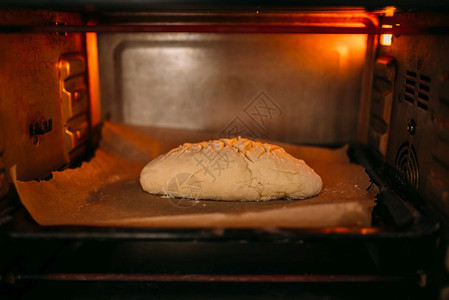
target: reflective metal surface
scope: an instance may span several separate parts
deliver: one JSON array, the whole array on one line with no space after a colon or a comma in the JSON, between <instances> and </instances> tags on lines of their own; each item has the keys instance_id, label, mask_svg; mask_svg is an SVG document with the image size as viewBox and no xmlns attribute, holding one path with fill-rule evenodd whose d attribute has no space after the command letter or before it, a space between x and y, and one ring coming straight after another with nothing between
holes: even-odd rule
<instances>
[{"instance_id":1,"label":"reflective metal surface","mask_svg":"<svg viewBox=\"0 0 449 300\"><path fill-rule=\"evenodd\" d=\"M5 143L3 157L5 164L5 174L9 174L10 167L17 164L17 178L22 179L46 178L52 170L60 169L64 164L68 163L63 140L64 123L62 119L62 109L60 95L58 60L63 53L84 52L84 43L82 34L70 34L66 35L62 32L49 34L0 34L0 119L3 129ZM67 13L57 13L45 11L37 11L33 12L16 10L18 11L0 11L0 24L10 24L25 23L31 25L54 24L59 23L80 24L82 21L79 15Z\"/></svg>"},{"instance_id":2,"label":"reflective metal surface","mask_svg":"<svg viewBox=\"0 0 449 300\"><path fill-rule=\"evenodd\" d=\"M366 35L234 34L208 34L162 33L158 34L99 34L99 57L103 115L111 120L131 124L194 129L215 132L219 135L232 124L242 124L236 132L252 132L256 137L312 144L333 144L355 141L356 135L362 70L366 51Z\"/></svg>"},{"instance_id":3,"label":"reflective metal surface","mask_svg":"<svg viewBox=\"0 0 449 300\"><path fill-rule=\"evenodd\" d=\"M73 150L81 145L88 138L89 128L89 124L87 120L88 106L87 76L86 67L86 61L82 53L72 53L67 55L67 54L61 56L58 63L59 71L59 80L62 114L62 118L64 129L64 138L65 148L67 155L67 160L69 160L69 155Z\"/></svg>"},{"instance_id":4,"label":"reflective metal surface","mask_svg":"<svg viewBox=\"0 0 449 300\"><path fill-rule=\"evenodd\" d=\"M393 36L391 46L379 46L379 55L388 55L395 58L397 62L397 70L391 116L390 136L388 142L386 161L403 175L403 180L418 190L423 197L447 214L449 210L449 95L448 83L449 61L447 57L447 50L449 46L449 36L416 35L418 36ZM447 18L441 16L426 14L404 14L397 15L387 22L403 26L428 24L447 24Z\"/></svg>"}]
</instances>

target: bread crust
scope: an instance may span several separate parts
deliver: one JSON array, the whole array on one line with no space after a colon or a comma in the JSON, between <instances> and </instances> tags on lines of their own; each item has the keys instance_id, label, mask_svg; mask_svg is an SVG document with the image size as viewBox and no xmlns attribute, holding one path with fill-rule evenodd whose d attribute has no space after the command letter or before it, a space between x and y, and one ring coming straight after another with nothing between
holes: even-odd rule
<instances>
[{"instance_id":1,"label":"bread crust","mask_svg":"<svg viewBox=\"0 0 449 300\"><path fill-rule=\"evenodd\" d=\"M213 140L194 144L186 143L158 157L147 164L141 172L140 181L142 188L149 193L183 198L237 201L260 201L284 198L293 199L303 199L318 195L322 188L322 181L319 175L302 160L296 158L289 154L281 147L275 145L254 141L241 137L237 138Z\"/></svg>"}]
</instances>

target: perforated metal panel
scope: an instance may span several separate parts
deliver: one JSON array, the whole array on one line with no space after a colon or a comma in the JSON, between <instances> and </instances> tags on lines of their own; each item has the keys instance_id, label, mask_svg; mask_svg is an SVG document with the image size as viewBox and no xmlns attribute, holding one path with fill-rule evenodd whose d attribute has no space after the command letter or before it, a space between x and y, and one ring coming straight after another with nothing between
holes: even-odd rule
<instances>
[{"instance_id":1,"label":"perforated metal panel","mask_svg":"<svg viewBox=\"0 0 449 300\"><path fill-rule=\"evenodd\" d=\"M448 82L449 66L449 59L446 52L449 47L449 35L401 35L393 37L392 46L379 46L379 55L389 55L397 61L397 73L390 125L390 136L388 142L388 149L385 157L387 162L398 170L408 182L418 190L421 195L449 213L449 86ZM391 23L406 26L422 24L436 24L441 25L447 23L441 16L433 15L398 14L394 20L390 20Z\"/></svg>"}]
</instances>

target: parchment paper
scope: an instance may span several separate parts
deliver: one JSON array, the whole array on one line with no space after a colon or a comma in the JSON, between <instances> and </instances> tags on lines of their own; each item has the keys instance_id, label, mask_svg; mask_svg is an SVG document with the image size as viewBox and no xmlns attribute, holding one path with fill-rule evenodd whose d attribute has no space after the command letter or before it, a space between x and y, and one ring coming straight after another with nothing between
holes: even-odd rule
<instances>
[{"instance_id":1,"label":"parchment paper","mask_svg":"<svg viewBox=\"0 0 449 300\"><path fill-rule=\"evenodd\" d=\"M321 148L278 143L294 156L305 160L322 178L324 183L322 192L316 197L304 200L279 200L264 202L229 202L206 200L171 199L149 194L142 190L139 183L140 172L147 162L161 154L185 142L196 142L216 138L213 134L184 130L126 126L121 124L105 123L101 143L93 158L78 168L53 173L53 178L48 181L14 181L22 202L36 222L42 225L78 225L101 226L142 227L271 227L298 228L304 227L371 226L371 212L377 190L374 186L370 188L369 178L362 167L350 163L346 155L346 147L334 150Z\"/></svg>"}]
</instances>

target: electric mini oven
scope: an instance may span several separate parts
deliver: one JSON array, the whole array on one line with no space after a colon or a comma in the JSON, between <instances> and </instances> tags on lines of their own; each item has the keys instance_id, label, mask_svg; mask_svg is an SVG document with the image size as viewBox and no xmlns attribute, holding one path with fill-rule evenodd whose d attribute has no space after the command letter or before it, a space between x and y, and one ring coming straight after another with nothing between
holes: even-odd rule
<instances>
[{"instance_id":1,"label":"electric mini oven","mask_svg":"<svg viewBox=\"0 0 449 300\"><path fill-rule=\"evenodd\" d=\"M449 39L448 17L445 4L398 3L391 5L365 3L360 7L337 5L324 1L311 8L300 3L269 3L253 1L226 4L200 1L159 2L149 1L114 2L92 1L18 3L6 1L2 4L0 23L0 174L1 286L7 295L31 297L52 293L79 298L99 294L125 298L142 295L201 297L280 296L332 299L391 297L397 299L449 298L446 224L449 211L449 61L446 55ZM185 137L228 137L240 135L252 138L331 149L343 149L353 165L362 166L370 178L376 201L369 226L191 226L132 226L76 224L76 218L83 218L81 207L74 221L41 224L32 213L55 203L36 192L26 196L40 200L24 207L21 192L12 184L17 181L44 184L55 180L53 172L78 169L99 157L95 149L115 147L122 156L138 160L142 133L149 135L153 142L145 149L153 155L161 154L166 146L182 142ZM98 193L127 194L126 181L115 187ZM175 202L171 208L185 211L198 202ZM84 188L73 179L72 191ZM126 131L128 139L124 141L115 137ZM133 201L133 194L129 194L123 210Z\"/></svg>"}]
</instances>

